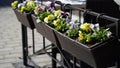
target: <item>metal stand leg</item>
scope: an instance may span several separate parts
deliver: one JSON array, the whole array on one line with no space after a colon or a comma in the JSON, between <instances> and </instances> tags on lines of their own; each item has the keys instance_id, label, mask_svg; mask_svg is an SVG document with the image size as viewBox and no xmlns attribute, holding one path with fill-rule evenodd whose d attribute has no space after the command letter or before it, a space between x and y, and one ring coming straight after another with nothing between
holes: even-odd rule
<instances>
[{"instance_id":1,"label":"metal stand leg","mask_svg":"<svg viewBox=\"0 0 120 68\"><path fill-rule=\"evenodd\" d=\"M70 58L68 56L70 55L64 51L63 50L63 54L65 58L64 59L62 55L64 65L68 67L68 68L72 68L72 64L70 64ZM66 63L66 61L67 61L67 62ZM69 65L68 66L68 64L69 64Z\"/></svg>"},{"instance_id":2,"label":"metal stand leg","mask_svg":"<svg viewBox=\"0 0 120 68\"><path fill-rule=\"evenodd\" d=\"M81 61L80 63L80 67L83 68L94 68Z\"/></svg>"},{"instance_id":3,"label":"metal stand leg","mask_svg":"<svg viewBox=\"0 0 120 68\"><path fill-rule=\"evenodd\" d=\"M32 31L32 36L33 48L33 54L35 54L35 43L34 39L35 41L34 36L34 28Z\"/></svg>"},{"instance_id":4,"label":"metal stand leg","mask_svg":"<svg viewBox=\"0 0 120 68\"><path fill-rule=\"evenodd\" d=\"M73 68L76 68L76 59L77 58L73 57Z\"/></svg>"},{"instance_id":5,"label":"metal stand leg","mask_svg":"<svg viewBox=\"0 0 120 68\"><path fill-rule=\"evenodd\" d=\"M116 64L116 68L120 68L120 57L119 57Z\"/></svg>"},{"instance_id":6,"label":"metal stand leg","mask_svg":"<svg viewBox=\"0 0 120 68\"><path fill-rule=\"evenodd\" d=\"M53 48L52 51L52 57L56 59L56 53L57 55L56 50L57 52L56 48ZM52 58L52 68L57 68L56 61L55 62ZM53 44L52 46L54 46Z\"/></svg>"},{"instance_id":7,"label":"metal stand leg","mask_svg":"<svg viewBox=\"0 0 120 68\"><path fill-rule=\"evenodd\" d=\"M27 34L27 28L23 25L21 25L22 29L22 41L23 53L23 63L26 67L28 65L27 61L28 63L27 55L28 57L28 47Z\"/></svg>"}]
</instances>

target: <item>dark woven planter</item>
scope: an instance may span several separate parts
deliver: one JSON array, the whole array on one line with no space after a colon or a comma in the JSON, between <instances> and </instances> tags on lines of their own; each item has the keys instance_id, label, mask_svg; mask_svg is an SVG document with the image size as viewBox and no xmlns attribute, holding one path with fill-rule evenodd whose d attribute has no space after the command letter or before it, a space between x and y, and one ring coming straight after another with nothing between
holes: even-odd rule
<instances>
[{"instance_id":1,"label":"dark woven planter","mask_svg":"<svg viewBox=\"0 0 120 68\"><path fill-rule=\"evenodd\" d=\"M119 44L117 40L118 39L112 38L107 40L103 42L101 42L97 44L89 46L85 45L70 38L69 38L63 34L58 32L55 32L60 43L60 45L62 48L64 50L72 55L78 59L84 62L93 67L102 68L106 67L115 63L117 59L119 53L118 48L119 50Z\"/></svg>"},{"instance_id":2,"label":"dark woven planter","mask_svg":"<svg viewBox=\"0 0 120 68\"><path fill-rule=\"evenodd\" d=\"M38 19L33 15L32 14L32 18L36 28L39 33L45 37L54 44L57 45L58 43L58 42L55 35L54 30L53 28L48 25L44 22L37 23L36 20Z\"/></svg>"},{"instance_id":3,"label":"dark woven planter","mask_svg":"<svg viewBox=\"0 0 120 68\"><path fill-rule=\"evenodd\" d=\"M23 25L32 29L36 28L35 27L31 16L31 13L22 13L17 10L14 10L15 13L17 18Z\"/></svg>"},{"instance_id":4,"label":"dark woven planter","mask_svg":"<svg viewBox=\"0 0 120 68\"><path fill-rule=\"evenodd\" d=\"M46 38L53 43L53 44L58 45L58 39L57 39L53 28L46 24L45 25L45 21L44 23L45 35Z\"/></svg>"},{"instance_id":5,"label":"dark woven planter","mask_svg":"<svg viewBox=\"0 0 120 68\"><path fill-rule=\"evenodd\" d=\"M37 18L35 15L32 15L33 22L35 25L35 27L40 34L44 36L45 36L45 30L43 26L45 25L41 22L42 23L38 23L36 22Z\"/></svg>"}]
</instances>

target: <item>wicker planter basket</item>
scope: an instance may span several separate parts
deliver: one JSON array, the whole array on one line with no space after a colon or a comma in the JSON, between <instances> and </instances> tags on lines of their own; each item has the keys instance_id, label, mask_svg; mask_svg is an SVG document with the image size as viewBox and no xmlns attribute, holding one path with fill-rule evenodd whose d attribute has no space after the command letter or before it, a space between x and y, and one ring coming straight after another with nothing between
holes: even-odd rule
<instances>
[{"instance_id":1,"label":"wicker planter basket","mask_svg":"<svg viewBox=\"0 0 120 68\"><path fill-rule=\"evenodd\" d=\"M32 18L35 25L36 29L39 33L45 37L54 44L57 45L58 45L58 41L55 35L54 30L53 28L48 25L44 22L38 23L35 21L37 20L36 16L32 15Z\"/></svg>"},{"instance_id":2,"label":"wicker planter basket","mask_svg":"<svg viewBox=\"0 0 120 68\"><path fill-rule=\"evenodd\" d=\"M115 63L117 59L118 56L117 56L119 53L119 51L118 51L120 47L119 48L119 44L116 38L111 38L103 42L102 42L89 46L86 45L76 41L70 38L59 32L56 32L55 30L55 34L56 34L58 39L60 43L60 45L62 48L64 50L72 55L78 59L84 62L93 67L102 68L103 68L110 65Z\"/></svg>"},{"instance_id":3,"label":"wicker planter basket","mask_svg":"<svg viewBox=\"0 0 120 68\"><path fill-rule=\"evenodd\" d=\"M14 10L15 13L18 20L19 21L25 26L30 28L33 29L35 28L31 15L31 13L22 13L17 10Z\"/></svg>"}]
</instances>

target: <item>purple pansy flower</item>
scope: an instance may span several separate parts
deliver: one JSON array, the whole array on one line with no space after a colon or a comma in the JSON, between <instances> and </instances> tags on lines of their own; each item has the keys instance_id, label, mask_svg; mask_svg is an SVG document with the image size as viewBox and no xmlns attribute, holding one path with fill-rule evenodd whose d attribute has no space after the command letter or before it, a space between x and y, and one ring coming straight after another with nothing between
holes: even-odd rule
<instances>
[{"instance_id":1,"label":"purple pansy flower","mask_svg":"<svg viewBox=\"0 0 120 68\"><path fill-rule=\"evenodd\" d=\"M67 12L62 12L61 14L62 18L67 18L69 15L69 13Z\"/></svg>"},{"instance_id":2,"label":"purple pansy flower","mask_svg":"<svg viewBox=\"0 0 120 68\"><path fill-rule=\"evenodd\" d=\"M53 2L51 2L48 7L53 8L55 5Z\"/></svg>"},{"instance_id":3,"label":"purple pansy flower","mask_svg":"<svg viewBox=\"0 0 120 68\"><path fill-rule=\"evenodd\" d=\"M40 7L39 6L38 10L34 10L34 12L36 15L41 11L45 11Z\"/></svg>"},{"instance_id":4,"label":"purple pansy flower","mask_svg":"<svg viewBox=\"0 0 120 68\"><path fill-rule=\"evenodd\" d=\"M72 22L70 27L71 29L75 29L76 26L74 22Z\"/></svg>"},{"instance_id":5,"label":"purple pansy flower","mask_svg":"<svg viewBox=\"0 0 120 68\"><path fill-rule=\"evenodd\" d=\"M68 18L66 18L66 22L69 23L71 20Z\"/></svg>"}]
</instances>

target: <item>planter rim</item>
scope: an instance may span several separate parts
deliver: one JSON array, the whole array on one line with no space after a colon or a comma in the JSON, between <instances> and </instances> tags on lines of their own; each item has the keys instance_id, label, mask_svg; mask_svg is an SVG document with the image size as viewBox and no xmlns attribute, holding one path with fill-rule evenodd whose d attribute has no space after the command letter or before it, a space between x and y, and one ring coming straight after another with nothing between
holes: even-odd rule
<instances>
[{"instance_id":1,"label":"planter rim","mask_svg":"<svg viewBox=\"0 0 120 68\"><path fill-rule=\"evenodd\" d=\"M56 30L50 26L46 23L42 21L43 22L40 22L37 24L42 23L50 28L54 31L65 37L74 42L81 45L86 48L91 50L92 49L99 47L99 45L103 46L101 45L104 44L112 40L116 39L116 37L111 37L101 42L98 42L92 45L88 46L78 41L74 40L70 38L64 34L63 34L60 32ZM32 16L35 16L33 17L37 18L33 13ZM77 44L77 46L78 46L78 45Z\"/></svg>"},{"instance_id":2,"label":"planter rim","mask_svg":"<svg viewBox=\"0 0 120 68\"><path fill-rule=\"evenodd\" d=\"M98 46L105 43L107 43L107 41L113 40L117 38L113 37L112 37L105 40L101 42L96 43L90 46L88 46L78 41L74 40L70 38L64 34L63 34L60 32L54 29L56 31L61 35L76 43L77 43L89 49L92 49L96 47L100 47Z\"/></svg>"},{"instance_id":3,"label":"planter rim","mask_svg":"<svg viewBox=\"0 0 120 68\"><path fill-rule=\"evenodd\" d=\"M27 13L28 12L22 12L24 13L21 12L17 9L14 10L19 12L20 12L20 13L25 15L26 14L32 14L32 11Z\"/></svg>"}]
</instances>

